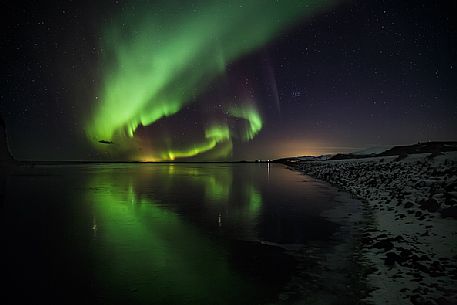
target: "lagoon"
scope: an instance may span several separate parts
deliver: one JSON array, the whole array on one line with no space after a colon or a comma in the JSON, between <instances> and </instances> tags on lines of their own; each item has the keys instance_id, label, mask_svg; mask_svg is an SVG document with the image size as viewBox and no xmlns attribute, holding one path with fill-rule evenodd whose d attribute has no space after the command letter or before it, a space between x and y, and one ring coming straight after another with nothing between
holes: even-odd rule
<instances>
[{"instance_id":1,"label":"lagoon","mask_svg":"<svg viewBox=\"0 0 457 305\"><path fill-rule=\"evenodd\" d=\"M342 205L356 207L352 202L341 200L335 188L277 164L194 163L190 164L93 164L40 166L20 169L4 178L3 203L7 285L7 304L62 303L91 304L290 304L306 300L316 303L341 303L345 297L336 295L332 298L327 284L316 284L320 277L336 280L335 286L345 287L345 278L323 266L332 263L330 257L341 257L341 267L349 264L340 252L351 248L351 235L342 222L327 215ZM315 268L326 269L326 274L321 273Z\"/></svg>"}]
</instances>

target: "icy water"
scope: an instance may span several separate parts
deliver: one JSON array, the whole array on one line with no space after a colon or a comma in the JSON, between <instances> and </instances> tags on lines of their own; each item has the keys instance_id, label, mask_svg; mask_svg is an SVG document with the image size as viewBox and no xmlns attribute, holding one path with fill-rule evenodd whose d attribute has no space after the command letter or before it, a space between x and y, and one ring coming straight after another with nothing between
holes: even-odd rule
<instances>
[{"instance_id":1,"label":"icy water","mask_svg":"<svg viewBox=\"0 0 457 305\"><path fill-rule=\"evenodd\" d=\"M336 206L336 191L332 188L279 165L258 164L105 164L101 165L45 166L18 170L3 178L3 213L4 233L3 252L6 256L4 294L7 304L226 304L257 304L292 303L303 297L291 283L299 281L305 287L307 279L303 274L307 260L300 257L300 253L332 251L340 225L321 215Z\"/></svg>"}]
</instances>

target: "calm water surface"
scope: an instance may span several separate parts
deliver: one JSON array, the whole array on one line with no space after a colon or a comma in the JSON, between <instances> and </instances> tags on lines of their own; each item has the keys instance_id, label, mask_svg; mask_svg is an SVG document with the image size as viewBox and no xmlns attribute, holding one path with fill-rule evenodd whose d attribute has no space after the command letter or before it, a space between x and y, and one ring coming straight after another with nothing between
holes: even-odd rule
<instances>
[{"instance_id":1,"label":"calm water surface","mask_svg":"<svg viewBox=\"0 0 457 305\"><path fill-rule=\"evenodd\" d=\"M300 264L290 250L295 245L305 248L312 245L329 243L339 226L321 216L322 212L335 206L335 193L334 189L278 165L258 164L106 164L102 165L46 166L19 170L4 179L3 209L4 221L7 284L5 288L7 304L69 304L267 304L280 302L281 296L297 273ZM282 303L290 302L282 297Z\"/></svg>"}]
</instances>

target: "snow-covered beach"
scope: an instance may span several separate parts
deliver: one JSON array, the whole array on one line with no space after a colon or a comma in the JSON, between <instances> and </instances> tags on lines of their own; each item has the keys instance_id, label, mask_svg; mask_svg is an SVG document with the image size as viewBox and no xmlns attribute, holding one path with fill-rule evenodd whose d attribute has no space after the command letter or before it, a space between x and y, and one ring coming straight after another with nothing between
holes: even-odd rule
<instances>
[{"instance_id":1,"label":"snow-covered beach","mask_svg":"<svg viewBox=\"0 0 457 305\"><path fill-rule=\"evenodd\" d=\"M367 279L372 290L366 302L374 304L457 304L457 151L437 154L430 153L342 160L312 161L295 160L287 164L309 176L326 181L355 196L363 202L366 214L372 219L370 226L364 228L360 241L362 248L362 265L366 265L370 272Z\"/></svg>"}]
</instances>

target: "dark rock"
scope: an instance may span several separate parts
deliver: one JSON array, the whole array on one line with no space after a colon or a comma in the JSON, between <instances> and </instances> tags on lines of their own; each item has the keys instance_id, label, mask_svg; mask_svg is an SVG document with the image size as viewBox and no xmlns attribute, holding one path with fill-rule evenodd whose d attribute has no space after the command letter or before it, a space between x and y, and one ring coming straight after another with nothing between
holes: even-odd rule
<instances>
[{"instance_id":1,"label":"dark rock","mask_svg":"<svg viewBox=\"0 0 457 305\"><path fill-rule=\"evenodd\" d=\"M411 250L407 249L402 249L400 253L400 257L404 260L405 260L412 255L412 254Z\"/></svg>"},{"instance_id":2,"label":"dark rock","mask_svg":"<svg viewBox=\"0 0 457 305\"><path fill-rule=\"evenodd\" d=\"M453 182L448 184L445 186L446 191L450 192L457 189L457 182Z\"/></svg>"},{"instance_id":3,"label":"dark rock","mask_svg":"<svg viewBox=\"0 0 457 305\"><path fill-rule=\"evenodd\" d=\"M417 188L420 188L425 186L425 182L423 181L421 181L415 184L416 189Z\"/></svg>"},{"instance_id":4,"label":"dark rock","mask_svg":"<svg viewBox=\"0 0 457 305\"><path fill-rule=\"evenodd\" d=\"M404 239L401 235L397 235L393 240L399 242L404 241Z\"/></svg>"},{"instance_id":5,"label":"dark rock","mask_svg":"<svg viewBox=\"0 0 457 305\"><path fill-rule=\"evenodd\" d=\"M413 207L414 204L412 202L408 201L409 202L406 202L404 206L405 208L409 208Z\"/></svg>"},{"instance_id":6,"label":"dark rock","mask_svg":"<svg viewBox=\"0 0 457 305\"><path fill-rule=\"evenodd\" d=\"M385 265L392 266L395 264L396 260L396 254L392 252L388 252L390 253L387 253L386 258L384 260Z\"/></svg>"},{"instance_id":7,"label":"dark rock","mask_svg":"<svg viewBox=\"0 0 457 305\"><path fill-rule=\"evenodd\" d=\"M390 240L386 239L385 240L379 241L373 244L373 247L376 248L381 249L381 248L385 250L385 251L389 251L389 250L393 249L394 245L393 244Z\"/></svg>"},{"instance_id":8,"label":"dark rock","mask_svg":"<svg viewBox=\"0 0 457 305\"><path fill-rule=\"evenodd\" d=\"M430 267L432 268L431 270L435 272L444 272L445 269L444 268L439 261L434 261L431 265Z\"/></svg>"},{"instance_id":9,"label":"dark rock","mask_svg":"<svg viewBox=\"0 0 457 305\"><path fill-rule=\"evenodd\" d=\"M428 268L424 265L420 263L415 262L417 263L414 264L414 268L425 273L429 274L430 272Z\"/></svg>"},{"instance_id":10,"label":"dark rock","mask_svg":"<svg viewBox=\"0 0 457 305\"><path fill-rule=\"evenodd\" d=\"M419 295L414 295L410 297L410 300L413 305L424 305L425 303L425 301L423 297Z\"/></svg>"},{"instance_id":11,"label":"dark rock","mask_svg":"<svg viewBox=\"0 0 457 305\"><path fill-rule=\"evenodd\" d=\"M370 237L365 237L361 239L361 243L364 244L371 244L373 241L374 240Z\"/></svg>"},{"instance_id":12,"label":"dark rock","mask_svg":"<svg viewBox=\"0 0 457 305\"><path fill-rule=\"evenodd\" d=\"M430 198L426 200L420 202L420 207L422 210L426 210L430 212L435 212L440 208L440 204L434 199L432 198Z\"/></svg>"},{"instance_id":13,"label":"dark rock","mask_svg":"<svg viewBox=\"0 0 457 305\"><path fill-rule=\"evenodd\" d=\"M394 252L388 252L387 254L386 252L386 257L384 260L385 265L392 266L396 263L400 264L400 265L406 260Z\"/></svg>"},{"instance_id":14,"label":"dark rock","mask_svg":"<svg viewBox=\"0 0 457 305\"><path fill-rule=\"evenodd\" d=\"M432 259L426 255L424 254L422 254L420 258L421 260L426 261L431 261Z\"/></svg>"},{"instance_id":15,"label":"dark rock","mask_svg":"<svg viewBox=\"0 0 457 305\"><path fill-rule=\"evenodd\" d=\"M442 297L438 299L435 299L435 303L438 305L455 305L457 304L457 300L450 300L446 299L443 297Z\"/></svg>"},{"instance_id":16,"label":"dark rock","mask_svg":"<svg viewBox=\"0 0 457 305\"><path fill-rule=\"evenodd\" d=\"M457 205L457 199L450 196L446 196L445 199L444 204L450 206L452 206Z\"/></svg>"},{"instance_id":17,"label":"dark rock","mask_svg":"<svg viewBox=\"0 0 457 305\"><path fill-rule=\"evenodd\" d=\"M446 208L445 208L440 212L442 217L446 218L449 217L455 219L457 219L457 206L453 205L455 206L453 206Z\"/></svg>"}]
</instances>

